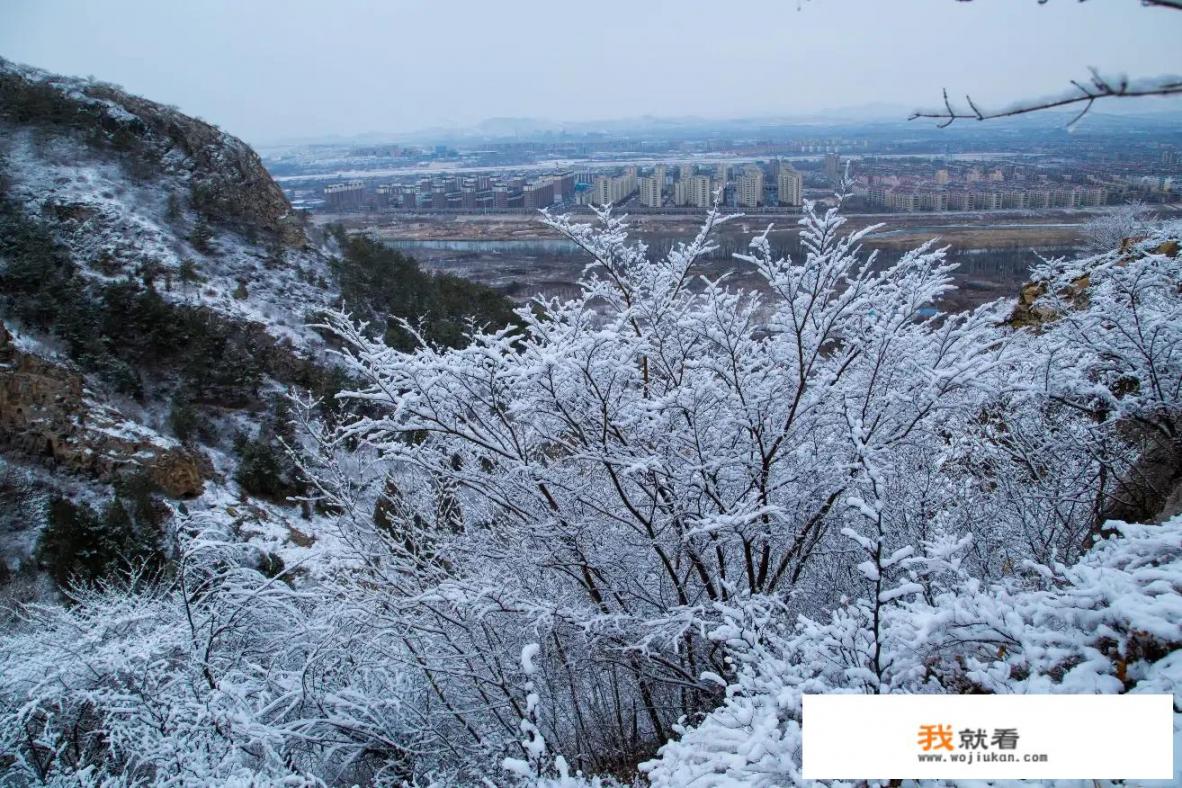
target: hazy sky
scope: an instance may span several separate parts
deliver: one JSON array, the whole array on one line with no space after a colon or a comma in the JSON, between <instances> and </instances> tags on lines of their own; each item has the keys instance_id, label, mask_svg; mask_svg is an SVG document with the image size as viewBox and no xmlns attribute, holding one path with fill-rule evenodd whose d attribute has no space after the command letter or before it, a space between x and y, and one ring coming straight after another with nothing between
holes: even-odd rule
<instances>
[{"instance_id":1,"label":"hazy sky","mask_svg":"<svg viewBox=\"0 0 1182 788\"><path fill-rule=\"evenodd\" d=\"M754 116L794 114L883 102L911 108L936 103L943 86L994 102L1057 91L1090 66L1140 76L1182 72L1182 12L1141 7L1137 0L1052 0L1042 7L1033 0L810 0L598 0L591 2L516 0L322 0L0 0L0 56L62 73L94 76L212 121L254 143L320 135L407 131L432 126L466 126L491 117L535 117L556 120L608 119L643 115Z\"/></svg>"}]
</instances>

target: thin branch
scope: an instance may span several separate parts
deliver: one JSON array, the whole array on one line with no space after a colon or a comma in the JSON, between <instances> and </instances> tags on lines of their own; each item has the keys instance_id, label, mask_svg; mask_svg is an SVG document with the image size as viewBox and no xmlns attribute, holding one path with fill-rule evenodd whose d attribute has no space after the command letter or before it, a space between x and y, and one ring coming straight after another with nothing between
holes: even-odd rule
<instances>
[{"instance_id":1,"label":"thin branch","mask_svg":"<svg viewBox=\"0 0 1182 788\"><path fill-rule=\"evenodd\" d=\"M1116 80L1105 79L1093 68L1090 82L1071 81L1072 88L1065 93L1047 98L1023 101L1003 109L991 111L982 109L969 95L965 97L969 109L955 108L949 99L947 89L943 93L943 109L915 111L908 119L929 118L940 121L938 128L945 128L957 120L974 120L981 121L1015 116L1050 109L1082 104L1083 108L1067 125L1069 129L1082 119L1098 99L1182 95L1182 77L1170 76L1134 81L1123 78ZM1182 0L1178 0L1177 7L1182 8Z\"/></svg>"}]
</instances>

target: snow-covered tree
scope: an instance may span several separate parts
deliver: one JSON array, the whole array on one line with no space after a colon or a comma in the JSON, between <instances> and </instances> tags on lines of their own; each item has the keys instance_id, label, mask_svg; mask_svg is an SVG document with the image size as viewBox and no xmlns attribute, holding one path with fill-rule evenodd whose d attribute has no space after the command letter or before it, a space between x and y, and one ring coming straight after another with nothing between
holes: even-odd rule
<instances>
[{"instance_id":1,"label":"snow-covered tree","mask_svg":"<svg viewBox=\"0 0 1182 788\"><path fill-rule=\"evenodd\" d=\"M1123 243L1138 241L1156 232L1156 224L1153 212L1146 204L1138 202L1130 202L1105 211L1089 220L1082 226L1086 252L1090 254L1102 254L1121 249Z\"/></svg>"},{"instance_id":2,"label":"snow-covered tree","mask_svg":"<svg viewBox=\"0 0 1182 788\"><path fill-rule=\"evenodd\" d=\"M171 573L118 585L76 587L67 606L29 607L0 639L0 753L6 780L68 784L480 784L488 781L570 788L640 773L653 784L798 785L802 693L1175 691L1179 681L1182 519L1176 517L1182 379L1179 226L1161 226L1107 254L1040 265L1036 319L1017 327L1000 304L953 316L937 311L952 269L930 243L885 265L858 247L867 230L845 234L839 210L806 205L800 224L802 258L776 259L765 230L737 260L759 275L755 292L694 275L723 216L711 211L697 237L656 258L628 236L627 221L604 209L592 225L546 215L546 221L592 256L576 298L530 303L514 328L476 327L464 348L436 347L417 334L414 351L393 350L343 313L329 318L351 383L329 420L305 402L297 461L326 540L313 571L276 567L211 510L176 517L177 562Z\"/></svg>"},{"instance_id":3,"label":"snow-covered tree","mask_svg":"<svg viewBox=\"0 0 1182 788\"><path fill-rule=\"evenodd\" d=\"M382 472L371 479L368 497L340 472L321 473L325 494L370 532L376 579L411 650L436 694L441 718L451 718L455 731L440 732L456 744L507 747L522 716L511 679L522 643L547 642L544 678L547 737L580 768L607 767L664 741L678 717L708 712L719 689L700 675L728 672L723 653L702 637L717 605L751 595L784 594L801 610L835 600L845 590L847 539L839 534L847 498L859 484L859 450L849 439L849 419L856 419L862 438L884 455L940 453L950 426L974 417L975 390L1006 357L993 310L930 317L930 307L951 285L943 251L928 244L883 267L858 247L867 230L844 234L840 212L807 206L801 220L802 260L775 259L765 231L740 259L761 275L763 293L744 292L692 275L694 263L713 248L711 232L727 218L712 211L696 237L656 260L627 235L627 222L604 209L592 226L546 215L546 222L593 256L576 299L540 301L519 312L524 329L477 333L465 350L422 346L411 354L390 349L339 314L330 325L344 340L343 363L366 386L344 394L364 413L319 442L332 453L346 445L359 447ZM369 526L369 505L381 516L382 529Z\"/></svg>"}]
</instances>

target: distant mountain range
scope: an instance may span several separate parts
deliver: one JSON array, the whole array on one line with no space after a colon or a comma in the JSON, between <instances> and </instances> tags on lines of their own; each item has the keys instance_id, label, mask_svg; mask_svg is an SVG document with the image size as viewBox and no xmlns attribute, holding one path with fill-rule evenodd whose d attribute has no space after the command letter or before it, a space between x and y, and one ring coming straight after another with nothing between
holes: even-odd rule
<instances>
[{"instance_id":1,"label":"distant mountain range","mask_svg":"<svg viewBox=\"0 0 1182 788\"><path fill-rule=\"evenodd\" d=\"M706 138L766 133L769 129L815 131L826 126L848 134L859 126L912 128L918 131L932 130L932 122L908 121L915 107L884 103L871 103L801 114L719 118L690 115L665 117L649 115L613 119L566 121L535 117L492 117L471 126L434 126L407 132L374 132L316 137L297 137L265 143L262 148L301 144L363 145L394 142L432 144L516 139L522 141L562 138L631 137L653 136ZM1112 100L1089 113L1081 128L1111 130L1144 126L1150 129L1177 129L1182 123L1182 102L1150 99L1146 100ZM967 129L993 130L1066 127L1078 110L1048 110L1013 118L992 120L985 124L960 122L942 133L964 133Z\"/></svg>"}]
</instances>

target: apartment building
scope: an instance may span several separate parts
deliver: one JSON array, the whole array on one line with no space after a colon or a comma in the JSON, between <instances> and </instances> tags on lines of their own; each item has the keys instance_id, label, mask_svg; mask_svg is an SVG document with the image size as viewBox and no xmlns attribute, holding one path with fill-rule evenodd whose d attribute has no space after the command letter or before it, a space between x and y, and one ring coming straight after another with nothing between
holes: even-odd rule
<instances>
[{"instance_id":1,"label":"apartment building","mask_svg":"<svg viewBox=\"0 0 1182 788\"><path fill-rule=\"evenodd\" d=\"M330 210L340 211L359 210L365 205L365 187L363 181L350 181L325 186L323 192L326 203Z\"/></svg>"},{"instance_id":2,"label":"apartment building","mask_svg":"<svg viewBox=\"0 0 1182 788\"><path fill-rule=\"evenodd\" d=\"M737 204L744 207L756 207L763 202L764 176L762 170L755 168L747 168L737 182L736 197Z\"/></svg>"},{"instance_id":3,"label":"apartment building","mask_svg":"<svg viewBox=\"0 0 1182 788\"><path fill-rule=\"evenodd\" d=\"M598 205L617 204L622 202L637 190L637 180L634 168L620 176L597 176L592 185L592 204Z\"/></svg>"},{"instance_id":4,"label":"apartment building","mask_svg":"<svg viewBox=\"0 0 1182 788\"><path fill-rule=\"evenodd\" d=\"M655 175L648 177L642 177L638 179L639 200L641 204L647 207L659 208L662 204L662 190L663 180L659 180Z\"/></svg>"},{"instance_id":5,"label":"apartment building","mask_svg":"<svg viewBox=\"0 0 1182 788\"><path fill-rule=\"evenodd\" d=\"M779 169L777 181L779 204L789 206L802 206L803 184L803 176L789 165L781 163Z\"/></svg>"}]
</instances>

